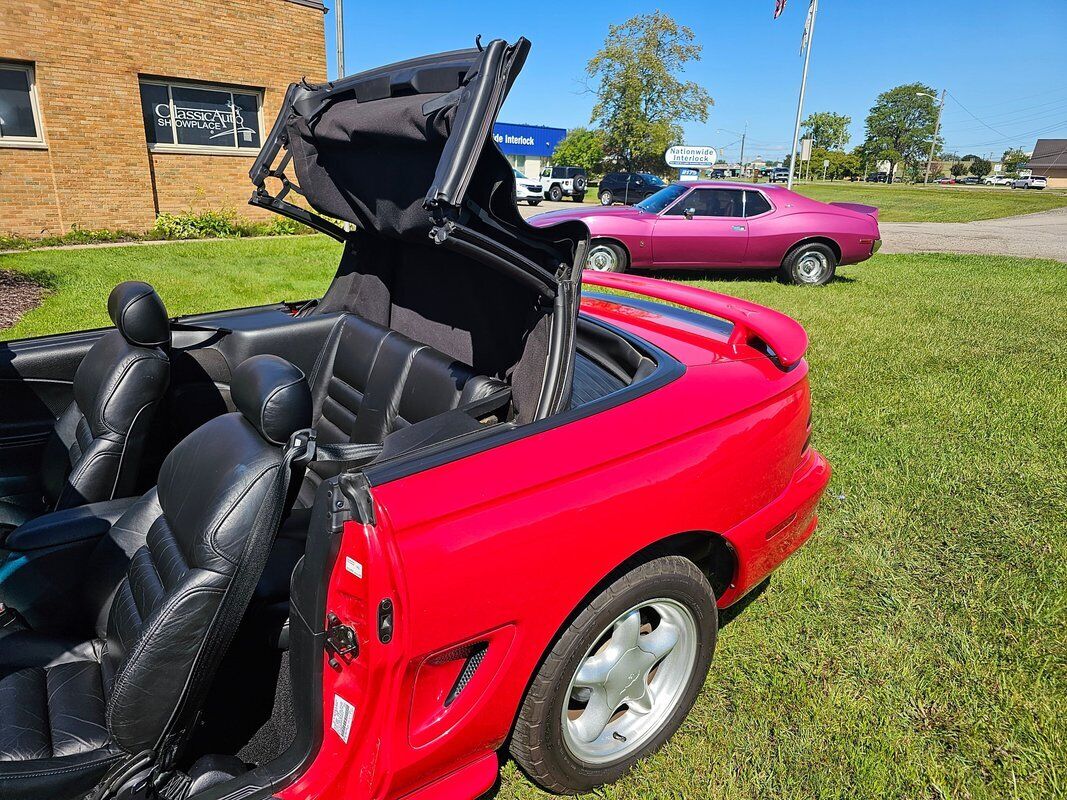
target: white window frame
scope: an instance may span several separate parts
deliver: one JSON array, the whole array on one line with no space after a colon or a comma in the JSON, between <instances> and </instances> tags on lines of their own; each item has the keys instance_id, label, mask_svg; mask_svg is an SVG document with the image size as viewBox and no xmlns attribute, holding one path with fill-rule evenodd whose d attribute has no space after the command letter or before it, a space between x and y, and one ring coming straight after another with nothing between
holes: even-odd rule
<instances>
[{"instance_id":1,"label":"white window frame","mask_svg":"<svg viewBox=\"0 0 1067 800\"><path fill-rule=\"evenodd\" d=\"M234 94L253 95L257 97L257 117L261 146L264 138L263 89L221 84L185 82L177 80L138 77L138 100L140 104L140 87L145 84L166 87L172 120L176 117L172 88L185 88L230 93L232 103ZM236 143L236 129L234 133L235 145L231 147L177 143L177 131L172 125L171 129L174 136L175 143L147 143L149 151L155 153L187 154L196 155L221 155L243 157L255 157L259 154L261 147L238 147Z\"/></svg>"},{"instance_id":2,"label":"white window frame","mask_svg":"<svg viewBox=\"0 0 1067 800\"><path fill-rule=\"evenodd\" d=\"M35 65L22 62L0 60L0 67L7 69L23 70L27 75L29 86L29 92L31 111L37 135L33 137L0 136L0 148L47 149L47 143L45 139L38 97Z\"/></svg>"}]
</instances>

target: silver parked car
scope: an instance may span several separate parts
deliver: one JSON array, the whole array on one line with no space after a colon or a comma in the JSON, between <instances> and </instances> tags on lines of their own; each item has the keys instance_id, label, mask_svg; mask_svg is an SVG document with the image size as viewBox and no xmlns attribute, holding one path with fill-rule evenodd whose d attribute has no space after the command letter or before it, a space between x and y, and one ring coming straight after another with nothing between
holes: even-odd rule
<instances>
[{"instance_id":1,"label":"silver parked car","mask_svg":"<svg viewBox=\"0 0 1067 800\"><path fill-rule=\"evenodd\" d=\"M1011 184L1011 188L1034 189L1044 189L1047 185L1047 181L1045 177L1037 176L1028 176L1015 179Z\"/></svg>"}]
</instances>

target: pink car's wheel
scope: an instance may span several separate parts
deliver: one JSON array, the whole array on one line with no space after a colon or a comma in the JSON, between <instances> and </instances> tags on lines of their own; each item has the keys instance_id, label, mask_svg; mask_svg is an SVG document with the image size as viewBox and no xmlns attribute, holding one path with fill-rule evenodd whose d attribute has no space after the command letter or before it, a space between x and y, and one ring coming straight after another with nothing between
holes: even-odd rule
<instances>
[{"instance_id":1,"label":"pink car's wheel","mask_svg":"<svg viewBox=\"0 0 1067 800\"><path fill-rule=\"evenodd\" d=\"M714 595L708 581L692 562L677 555L652 560L623 575L585 606L556 642L532 683L517 720L511 747L512 754L529 776L545 788L557 792L584 792L617 779L641 758L655 751L676 731L695 700L709 668L717 632L717 614Z\"/></svg>"},{"instance_id":2,"label":"pink car's wheel","mask_svg":"<svg viewBox=\"0 0 1067 800\"><path fill-rule=\"evenodd\" d=\"M781 281L801 285L818 286L827 284L834 276L837 264L837 258L833 250L825 244L814 242L800 245L786 255L780 271Z\"/></svg>"}]
</instances>

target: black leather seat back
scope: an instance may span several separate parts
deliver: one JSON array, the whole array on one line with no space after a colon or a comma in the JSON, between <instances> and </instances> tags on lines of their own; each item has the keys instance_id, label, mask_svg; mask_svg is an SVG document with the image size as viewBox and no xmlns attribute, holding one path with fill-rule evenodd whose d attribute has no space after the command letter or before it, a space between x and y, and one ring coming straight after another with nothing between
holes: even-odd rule
<instances>
[{"instance_id":1,"label":"black leather seat back","mask_svg":"<svg viewBox=\"0 0 1067 800\"><path fill-rule=\"evenodd\" d=\"M167 353L170 341L169 323L164 305L150 285L140 282L120 283L109 296L108 311L117 329L107 333L87 352L74 377L74 400L60 417L45 450L41 475L45 507L56 510L128 495L134 491L137 472L153 415L168 386L171 367Z\"/></svg>"},{"instance_id":2,"label":"black leather seat back","mask_svg":"<svg viewBox=\"0 0 1067 800\"><path fill-rule=\"evenodd\" d=\"M314 402L314 426L320 440L327 443L380 443L389 433L456 408L466 402L479 399L506 386L502 381L478 375L468 366L408 337L353 314L341 316L324 346L311 379ZM299 506L310 507L317 487L323 479L336 475L342 466L332 463L313 463L307 472L297 500Z\"/></svg>"},{"instance_id":3,"label":"black leather seat back","mask_svg":"<svg viewBox=\"0 0 1067 800\"><path fill-rule=\"evenodd\" d=\"M107 701L106 722L112 738L128 753L155 747L189 683L196 680L197 660L239 562L255 518L266 500L282 458L281 446L293 432L311 424L311 398L305 379L297 368L275 356L258 356L244 362L234 373L233 396L240 411L213 419L186 438L168 455L161 470L158 487L139 501L117 524L97 553L94 565L102 578L87 584L87 603L110 605L105 625L97 632L106 642L100 667ZM106 578L115 560L115 550L124 550L130 561L109 603L100 595L112 592Z\"/></svg>"}]
</instances>

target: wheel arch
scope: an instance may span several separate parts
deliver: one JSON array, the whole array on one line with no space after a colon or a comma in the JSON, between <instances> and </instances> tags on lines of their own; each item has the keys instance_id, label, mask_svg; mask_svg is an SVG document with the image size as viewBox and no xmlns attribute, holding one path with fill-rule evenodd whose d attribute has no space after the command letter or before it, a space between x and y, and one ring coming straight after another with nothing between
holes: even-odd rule
<instances>
[{"instance_id":1,"label":"wheel arch","mask_svg":"<svg viewBox=\"0 0 1067 800\"><path fill-rule=\"evenodd\" d=\"M840 264L842 256L842 251L840 246L837 241L827 236L808 236L793 244L786 252L781 262L784 265L788 258L799 248L806 245L815 243L827 245L833 251L836 261Z\"/></svg>"},{"instance_id":2,"label":"wheel arch","mask_svg":"<svg viewBox=\"0 0 1067 800\"><path fill-rule=\"evenodd\" d=\"M547 640L537 661L531 670L521 697L525 698L530 686L558 640L590 601L622 575L647 562L663 556L679 555L692 561L708 579L717 600L731 587L737 568L737 556L732 546L724 536L715 532L703 530L692 530L668 535L649 543L623 560L593 585L560 622L551 638ZM521 709L522 698L516 707L508 731L508 740L512 734Z\"/></svg>"}]
</instances>

